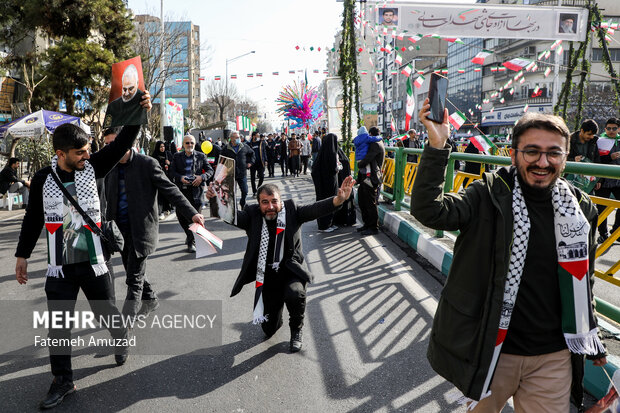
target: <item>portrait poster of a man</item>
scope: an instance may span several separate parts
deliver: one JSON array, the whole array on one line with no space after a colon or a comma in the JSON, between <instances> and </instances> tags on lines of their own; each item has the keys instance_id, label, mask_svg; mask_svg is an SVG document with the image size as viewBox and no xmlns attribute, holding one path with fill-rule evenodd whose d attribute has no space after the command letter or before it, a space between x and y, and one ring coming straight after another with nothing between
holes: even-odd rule
<instances>
[{"instance_id":1,"label":"portrait poster of a man","mask_svg":"<svg viewBox=\"0 0 620 413\"><path fill-rule=\"evenodd\" d=\"M235 160L231 158L220 156L219 159L214 176L213 184L216 194L219 217L226 222L234 225L236 221L236 207L235 184Z\"/></svg>"},{"instance_id":2,"label":"portrait poster of a man","mask_svg":"<svg viewBox=\"0 0 620 413\"><path fill-rule=\"evenodd\" d=\"M558 33L576 33L576 30L578 18L578 14L566 13L561 13L559 20Z\"/></svg>"},{"instance_id":3,"label":"portrait poster of a man","mask_svg":"<svg viewBox=\"0 0 620 413\"><path fill-rule=\"evenodd\" d=\"M104 127L112 127L126 125L139 125L147 123L147 113L145 109L141 107L140 102L145 90L141 61L141 58L138 56L122 62L116 63L112 65L112 70L111 87L109 101L104 122Z\"/></svg>"},{"instance_id":4,"label":"portrait poster of a man","mask_svg":"<svg viewBox=\"0 0 620 413\"><path fill-rule=\"evenodd\" d=\"M390 7L386 8L381 8L381 6L378 10L378 23L382 25L390 27L394 27L398 26L398 8L395 7L391 8Z\"/></svg>"}]
</instances>

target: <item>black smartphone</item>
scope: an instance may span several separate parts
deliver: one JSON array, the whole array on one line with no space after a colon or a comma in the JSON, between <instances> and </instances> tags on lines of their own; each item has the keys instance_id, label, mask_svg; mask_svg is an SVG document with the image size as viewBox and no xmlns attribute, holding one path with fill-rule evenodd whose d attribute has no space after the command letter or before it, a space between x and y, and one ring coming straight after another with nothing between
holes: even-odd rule
<instances>
[{"instance_id":1,"label":"black smartphone","mask_svg":"<svg viewBox=\"0 0 620 413\"><path fill-rule=\"evenodd\" d=\"M442 123L444 118L444 113L446 105L446 99L448 84L448 80L447 78L436 73L432 73L430 79L429 92L428 96L430 104L430 114L427 118L437 123Z\"/></svg>"}]
</instances>

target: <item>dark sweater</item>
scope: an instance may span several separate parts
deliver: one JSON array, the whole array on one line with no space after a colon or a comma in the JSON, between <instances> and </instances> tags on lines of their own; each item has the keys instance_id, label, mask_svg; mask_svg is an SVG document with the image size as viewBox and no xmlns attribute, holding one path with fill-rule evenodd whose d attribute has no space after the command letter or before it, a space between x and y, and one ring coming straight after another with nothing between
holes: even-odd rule
<instances>
[{"instance_id":1,"label":"dark sweater","mask_svg":"<svg viewBox=\"0 0 620 413\"><path fill-rule=\"evenodd\" d=\"M550 191L538 191L530 189L521 183L531 224L529 241L525 263L518 294L508 330L507 336L502 348L502 353L530 356L552 353L566 348L561 326L561 303L557 263L557 252L555 246L554 215Z\"/></svg>"}]
</instances>

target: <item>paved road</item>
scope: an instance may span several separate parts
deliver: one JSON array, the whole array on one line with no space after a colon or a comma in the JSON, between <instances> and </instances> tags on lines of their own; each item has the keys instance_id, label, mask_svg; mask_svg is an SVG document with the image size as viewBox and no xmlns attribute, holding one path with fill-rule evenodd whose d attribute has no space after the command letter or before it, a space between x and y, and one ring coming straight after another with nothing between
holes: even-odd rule
<instances>
[{"instance_id":1,"label":"paved road","mask_svg":"<svg viewBox=\"0 0 620 413\"><path fill-rule=\"evenodd\" d=\"M67 398L58 411L94 411L312 412L464 412L462 408L447 402L452 386L434 373L425 359L429 330L441 286L385 234L361 239L352 227L327 234L318 233L315 221L303 226L304 249L309 267L317 280L308 290L308 302L303 351L296 354L288 354L289 329L284 327L269 340L265 340L260 329L249 322L254 290L248 285L237 297L229 298L230 290L240 267L246 240L244 233L217 220L208 219L206 226L224 240L224 248L216 256L195 260L182 246L184 236L175 220L168 219L160 225L160 247L148 262L148 273L161 298L223 300L223 341L218 354L209 356L189 354L166 356L131 355L125 366L116 367L111 356L102 357L89 351L81 351L72 358L78 392ZM47 357L20 359L0 357L0 398L3 412L34 411L38 402L47 390L51 379ZM40 239L36 252L29 261L30 283L19 287L14 278L14 252L20 221L15 218L0 222L0 286L4 300L33 299L44 300L45 240ZM280 180L286 197L312 203L314 196L309 177ZM118 256L114 261L117 295L122 298L125 290L122 267Z\"/></svg>"}]
</instances>

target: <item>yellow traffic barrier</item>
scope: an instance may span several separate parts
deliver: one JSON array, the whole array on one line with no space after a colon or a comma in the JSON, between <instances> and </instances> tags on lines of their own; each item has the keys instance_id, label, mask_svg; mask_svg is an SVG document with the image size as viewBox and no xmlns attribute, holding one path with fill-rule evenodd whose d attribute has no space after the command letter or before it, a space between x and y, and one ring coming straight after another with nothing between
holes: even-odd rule
<instances>
[{"instance_id":1,"label":"yellow traffic barrier","mask_svg":"<svg viewBox=\"0 0 620 413\"><path fill-rule=\"evenodd\" d=\"M394 181L394 177L395 161L393 158L384 158L383 166L382 167L383 185L390 188L393 188Z\"/></svg>"},{"instance_id":2,"label":"yellow traffic barrier","mask_svg":"<svg viewBox=\"0 0 620 413\"><path fill-rule=\"evenodd\" d=\"M417 168L420 163L410 163L408 162L405 167L404 180L404 186L405 194L411 196L412 192L413 185L417 172Z\"/></svg>"}]
</instances>

